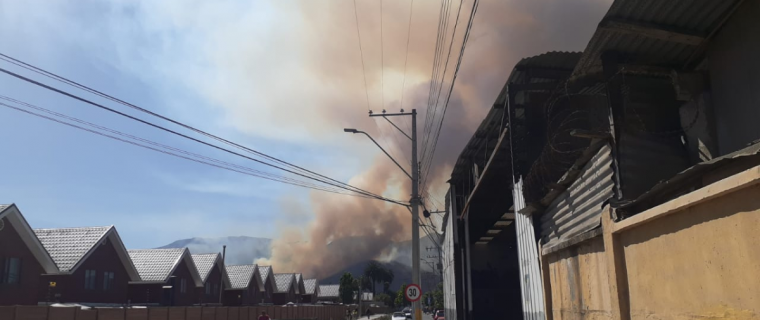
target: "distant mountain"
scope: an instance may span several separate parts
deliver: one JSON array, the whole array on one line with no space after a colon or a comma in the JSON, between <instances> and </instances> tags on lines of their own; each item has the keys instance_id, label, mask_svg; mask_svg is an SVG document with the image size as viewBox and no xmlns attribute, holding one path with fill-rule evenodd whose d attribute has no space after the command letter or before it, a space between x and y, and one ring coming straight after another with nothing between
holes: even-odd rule
<instances>
[{"instance_id":1,"label":"distant mountain","mask_svg":"<svg viewBox=\"0 0 760 320\"><path fill-rule=\"evenodd\" d=\"M411 283L412 274L410 266L394 261L385 263L380 261L381 265L393 271L394 275L394 280L390 286L390 290L397 291L402 284L407 284ZM342 275L346 272L350 273L355 277L361 276L366 265L371 261L367 260L350 266L344 270L320 280L320 284L338 284ZM439 276L430 272L426 272L424 268L422 274L422 282L423 290L427 290L427 288L435 287L441 281ZM383 288L379 282L376 286L376 290L379 295Z\"/></svg>"},{"instance_id":2,"label":"distant mountain","mask_svg":"<svg viewBox=\"0 0 760 320\"><path fill-rule=\"evenodd\" d=\"M411 240L400 242L392 244L390 249L396 253L391 260L411 267L411 261L412 249ZM439 260L436 258L439 254L436 244L429 237L425 236L420 239L420 256L423 260L434 261ZM433 270L429 264L422 262L421 267L422 271L432 272Z\"/></svg>"},{"instance_id":3,"label":"distant mountain","mask_svg":"<svg viewBox=\"0 0 760 320\"><path fill-rule=\"evenodd\" d=\"M227 264L251 264L255 259L262 258L269 258L271 255L271 244L272 240L267 238L260 238L244 236L233 236L231 237L207 238L194 238L178 240L158 248L177 248L188 247L193 254L222 252L222 246L227 244L226 261Z\"/></svg>"}]
</instances>

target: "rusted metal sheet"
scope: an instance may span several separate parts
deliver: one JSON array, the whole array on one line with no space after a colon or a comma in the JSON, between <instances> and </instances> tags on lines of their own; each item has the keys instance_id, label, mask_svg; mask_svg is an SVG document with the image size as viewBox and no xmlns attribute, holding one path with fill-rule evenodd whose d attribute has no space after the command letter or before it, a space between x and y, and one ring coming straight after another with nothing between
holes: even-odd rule
<instances>
[{"instance_id":1,"label":"rusted metal sheet","mask_svg":"<svg viewBox=\"0 0 760 320\"><path fill-rule=\"evenodd\" d=\"M611 150L609 145L605 144L597 152L584 166L582 172L570 186L556 198L552 202L541 217L541 236L545 248L549 248L561 242L572 238L597 228L600 224L600 216L603 204L613 196L614 183Z\"/></svg>"},{"instance_id":2,"label":"rusted metal sheet","mask_svg":"<svg viewBox=\"0 0 760 320\"><path fill-rule=\"evenodd\" d=\"M514 203L516 232L518 247L518 252L520 281L522 297L523 320L541 320L545 319L545 307L543 297L542 275L540 270L538 252L532 217L519 211L525 209L526 205L522 190L522 178L514 185L513 192L513 199Z\"/></svg>"}]
</instances>

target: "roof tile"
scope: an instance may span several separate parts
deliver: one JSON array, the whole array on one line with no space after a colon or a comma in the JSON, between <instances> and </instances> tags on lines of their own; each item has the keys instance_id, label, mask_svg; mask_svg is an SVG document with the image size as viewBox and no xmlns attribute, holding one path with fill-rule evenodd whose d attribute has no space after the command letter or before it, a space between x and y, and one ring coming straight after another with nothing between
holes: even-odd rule
<instances>
[{"instance_id":1,"label":"roof tile","mask_svg":"<svg viewBox=\"0 0 760 320\"><path fill-rule=\"evenodd\" d=\"M247 288L255 271L256 265L226 265L226 271L230 279L231 285L231 289L243 289Z\"/></svg>"},{"instance_id":2,"label":"roof tile","mask_svg":"<svg viewBox=\"0 0 760 320\"><path fill-rule=\"evenodd\" d=\"M104 226L102 227L90 227L68 228L46 229L33 229L36 235L42 244L58 267L61 272L70 272L77 264L105 235L114 226Z\"/></svg>"},{"instance_id":3,"label":"roof tile","mask_svg":"<svg viewBox=\"0 0 760 320\"><path fill-rule=\"evenodd\" d=\"M151 249L127 250L140 276L142 281L166 281L175 267L180 261L187 248L173 248L169 249Z\"/></svg>"},{"instance_id":4,"label":"roof tile","mask_svg":"<svg viewBox=\"0 0 760 320\"><path fill-rule=\"evenodd\" d=\"M211 271L215 265L218 257L219 259L221 254L217 253L213 253L209 254L192 254L191 256L197 268L203 282L205 282Z\"/></svg>"},{"instance_id":5,"label":"roof tile","mask_svg":"<svg viewBox=\"0 0 760 320\"><path fill-rule=\"evenodd\" d=\"M295 275L292 273L283 273L279 274L274 274L275 281L276 285L276 291L279 292L285 292L289 291L290 287L292 286L293 282L295 279Z\"/></svg>"},{"instance_id":6,"label":"roof tile","mask_svg":"<svg viewBox=\"0 0 760 320\"><path fill-rule=\"evenodd\" d=\"M305 281L304 279L305 293L306 294L314 294L317 287L318 282L317 279L306 279Z\"/></svg>"},{"instance_id":7,"label":"roof tile","mask_svg":"<svg viewBox=\"0 0 760 320\"><path fill-rule=\"evenodd\" d=\"M266 280L269 274L273 272L273 270L271 266L257 266L257 267L259 271L262 282L262 283L266 284Z\"/></svg>"},{"instance_id":8,"label":"roof tile","mask_svg":"<svg viewBox=\"0 0 760 320\"><path fill-rule=\"evenodd\" d=\"M340 285L338 284L334 284L330 285L319 285L319 293L318 297L321 298L338 298L339 296L339 291Z\"/></svg>"}]
</instances>

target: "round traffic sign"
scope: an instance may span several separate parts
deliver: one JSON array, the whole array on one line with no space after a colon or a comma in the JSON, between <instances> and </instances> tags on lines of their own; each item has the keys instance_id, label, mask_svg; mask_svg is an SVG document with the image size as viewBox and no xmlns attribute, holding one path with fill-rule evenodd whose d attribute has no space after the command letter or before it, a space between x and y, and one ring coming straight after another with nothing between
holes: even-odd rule
<instances>
[{"instance_id":1,"label":"round traffic sign","mask_svg":"<svg viewBox=\"0 0 760 320\"><path fill-rule=\"evenodd\" d=\"M409 284L405 289L405 297L408 301L412 302L416 302L417 301L421 298L422 294L420 286L416 284Z\"/></svg>"}]
</instances>

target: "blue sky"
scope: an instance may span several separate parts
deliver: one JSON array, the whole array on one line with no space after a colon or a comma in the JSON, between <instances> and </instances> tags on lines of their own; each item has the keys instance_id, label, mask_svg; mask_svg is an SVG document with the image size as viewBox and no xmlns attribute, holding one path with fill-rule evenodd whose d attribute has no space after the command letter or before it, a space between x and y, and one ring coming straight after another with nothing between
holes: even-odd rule
<instances>
[{"instance_id":1,"label":"blue sky","mask_svg":"<svg viewBox=\"0 0 760 320\"><path fill-rule=\"evenodd\" d=\"M283 201L303 212L293 224L306 224L310 216L307 190L238 174L172 157L81 131L3 107L0 111L3 157L0 165L4 168L0 185L0 202L17 204L34 228L104 225L115 224L128 247L137 248L159 246L180 238L202 236L245 235L274 238L276 220L282 218ZM0 9L0 52L72 79L133 103L251 147L345 180L361 170L360 163L335 151L337 143L316 143L312 140L286 136L301 126L274 128L248 128L230 119L231 110L212 95L197 89L207 85L194 80L182 81L182 77L227 76L224 72L207 73L201 69L214 68L213 58L193 50L203 47L201 39L193 39L194 29L204 27L203 21L190 21L198 25L184 25L182 9L168 8L152 16L146 12L154 9L151 4L90 1L1 1ZM224 160L258 168L252 163L106 112L3 74L0 78L0 94L146 138ZM255 9L227 1L217 8L219 15L240 11L240 15L260 11L255 16L263 19L250 27L264 32L269 22L265 3ZM43 81L99 102L104 100L48 80ZM29 76L34 74L1 61L3 68ZM245 112L268 112L265 106L245 105ZM176 24L166 25L158 20L176 15ZM148 119L121 106L109 103L112 107ZM336 162L345 170L334 170Z\"/></svg>"}]
</instances>

